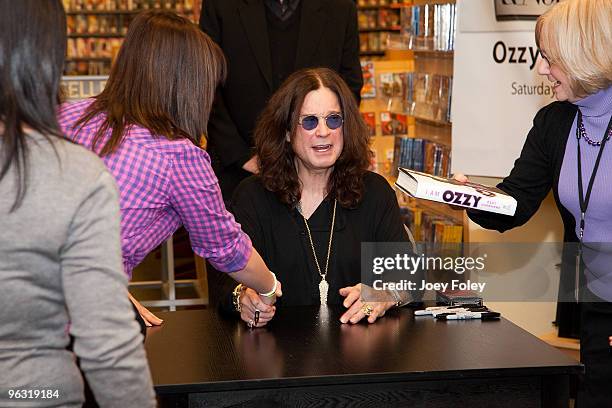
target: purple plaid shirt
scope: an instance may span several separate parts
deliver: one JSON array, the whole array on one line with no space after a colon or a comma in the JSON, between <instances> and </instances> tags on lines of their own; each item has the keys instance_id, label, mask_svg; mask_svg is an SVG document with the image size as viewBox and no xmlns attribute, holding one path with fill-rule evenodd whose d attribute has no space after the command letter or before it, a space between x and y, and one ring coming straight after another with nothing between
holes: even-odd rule
<instances>
[{"instance_id":1,"label":"purple plaid shirt","mask_svg":"<svg viewBox=\"0 0 612 408\"><path fill-rule=\"evenodd\" d=\"M241 270L245 267L252 251L251 241L234 218L225 208L216 177L211 167L209 155L187 139L170 140L152 135L148 129L134 125L129 128L120 147L113 153L102 158L117 183L120 194L122 251L125 272L131 277L132 271L144 258L151 251L167 239L182 225L187 229L194 252L210 261L213 266L221 271L229 272ZM75 103L62 105L59 110L59 122L67 137L91 150L94 135L104 119L102 114L89 121L78 134L72 127L94 100L87 99ZM110 136L110 130L103 142Z\"/></svg>"}]
</instances>

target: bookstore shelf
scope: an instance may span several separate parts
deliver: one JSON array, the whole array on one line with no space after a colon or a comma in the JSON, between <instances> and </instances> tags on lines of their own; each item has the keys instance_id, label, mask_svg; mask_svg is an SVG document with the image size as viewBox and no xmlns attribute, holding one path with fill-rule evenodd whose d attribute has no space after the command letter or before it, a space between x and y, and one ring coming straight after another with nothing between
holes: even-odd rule
<instances>
[{"instance_id":1,"label":"bookstore shelf","mask_svg":"<svg viewBox=\"0 0 612 408\"><path fill-rule=\"evenodd\" d=\"M422 49L416 49L412 50L415 55L415 58L424 57L431 57L444 58L453 59L454 55L453 51L434 50Z\"/></svg>"},{"instance_id":2,"label":"bookstore shelf","mask_svg":"<svg viewBox=\"0 0 612 408\"><path fill-rule=\"evenodd\" d=\"M399 32L402 28L398 26L396 27L380 27L364 28L360 28L358 31L367 33L368 32L378 32L395 31Z\"/></svg>"},{"instance_id":3,"label":"bookstore shelf","mask_svg":"<svg viewBox=\"0 0 612 408\"><path fill-rule=\"evenodd\" d=\"M70 57L65 59L67 60L65 61L70 62L91 61L108 61L108 58L102 57Z\"/></svg>"},{"instance_id":4,"label":"bookstore shelf","mask_svg":"<svg viewBox=\"0 0 612 408\"><path fill-rule=\"evenodd\" d=\"M77 11L67 11L66 14L67 16L90 15L116 15L135 14L139 12L139 10L79 10Z\"/></svg>"},{"instance_id":5,"label":"bookstore shelf","mask_svg":"<svg viewBox=\"0 0 612 408\"><path fill-rule=\"evenodd\" d=\"M387 3L383 0L382 4L379 3L375 4L371 4L366 1L360 0L357 9L360 10L367 10L390 9L399 9L404 7L408 7L412 6L412 0L401 2ZM377 0L372 0L375 2Z\"/></svg>"},{"instance_id":6,"label":"bookstore shelf","mask_svg":"<svg viewBox=\"0 0 612 408\"><path fill-rule=\"evenodd\" d=\"M115 33L71 33L67 35L70 38L123 38L125 34Z\"/></svg>"},{"instance_id":7,"label":"bookstore shelf","mask_svg":"<svg viewBox=\"0 0 612 408\"><path fill-rule=\"evenodd\" d=\"M452 127L452 123L449 121L442 120L438 120L422 117L414 115L410 115L417 121L424 122L424 123L435 126L448 127Z\"/></svg>"},{"instance_id":8,"label":"bookstore shelf","mask_svg":"<svg viewBox=\"0 0 612 408\"><path fill-rule=\"evenodd\" d=\"M401 28L401 12L398 6L404 5L405 1L391 0L357 0L358 18L358 25L360 41L360 55L372 56L374 52L382 52L386 51L391 35L399 35Z\"/></svg>"},{"instance_id":9,"label":"bookstore shelf","mask_svg":"<svg viewBox=\"0 0 612 408\"><path fill-rule=\"evenodd\" d=\"M130 23L137 14L145 10L156 9L171 11L197 22L199 18L200 0L63 0L67 18L67 28L68 34L66 63L64 75L108 75L114 58L117 54Z\"/></svg>"},{"instance_id":10,"label":"bookstore shelf","mask_svg":"<svg viewBox=\"0 0 612 408\"><path fill-rule=\"evenodd\" d=\"M387 9L392 8L388 5L358 5L357 8L357 10L363 10L365 11L370 10L374 10Z\"/></svg>"},{"instance_id":11,"label":"bookstore shelf","mask_svg":"<svg viewBox=\"0 0 612 408\"><path fill-rule=\"evenodd\" d=\"M456 4L456 0L412 0L412 4L416 6L433 5L437 5L452 4L452 5Z\"/></svg>"},{"instance_id":12,"label":"bookstore shelf","mask_svg":"<svg viewBox=\"0 0 612 408\"><path fill-rule=\"evenodd\" d=\"M451 218L455 223L463 225L464 210L456 210L452 208L448 205L431 201L421 200L417 200L413 198L409 197L403 203L409 205L419 207L426 211L439 216Z\"/></svg>"},{"instance_id":13,"label":"bookstore shelf","mask_svg":"<svg viewBox=\"0 0 612 408\"><path fill-rule=\"evenodd\" d=\"M362 56L383 56L385 55L385 51L361 51L360 54Z\"/></svg>"},{"instance_id":14,"label":"bookstore shelf","mask_svg":"<svg viewBox=\"0 0 612 408\"><path fill-rule=\"evenodd\" d=\"M390 3L389 8L394 9L400 9L406 7L408 7L412 5L412 4L407 2L405 3L397 3L391 4Z\"/></svg>"},{"instance_id":15,"label":"bookstore shelf","mask_svg":"<svg viewBox=\"0 0 612 408\"><path fill-rule=\"evenodd\" d=\"M123 10L89 10L67 11L66 14L68 16L87 15L91 15L95 16L100 15L126 15L137 14L146 9L131 9ZM191 9L180 10L178 9L166 8L161 8L157 8L185 15L191 14L195 11Z\"/></svg>"},{"instance_id":16,"label":"bookstore shelf","mask_svg":"<svg viewBox=\"0 0 612 408\"><path fill-rule=\"evenodd\" d=\"M455 8L454 1L410 1L394 7L399 8L401 30L396 38L390 37L392 48L386 51L386 60L362 60L365 86L362 95L361 111L372 136L372 149L374 153L375 170L384 175L392 185L397 175L397 167L406 167L444 177L450 176L450 151L452 145L451 98L454 52ZM468 242L467 218L464 211L454 209L447 205L421 200L416 200L398 192L398 197L404 221L420 240L429 241L443 239L447 242Z\"/></svg>"}]
</instances>

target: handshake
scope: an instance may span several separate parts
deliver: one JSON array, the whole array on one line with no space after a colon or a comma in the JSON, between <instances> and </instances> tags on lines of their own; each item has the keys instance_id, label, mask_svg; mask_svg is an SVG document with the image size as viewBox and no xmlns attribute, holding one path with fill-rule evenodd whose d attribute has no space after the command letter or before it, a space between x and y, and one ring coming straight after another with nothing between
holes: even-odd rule
<instances>
[{"instance_id":1,"label":"handshake","mask_svg":"<svg viewBox=\"0 0 612 408\"><path fill-rule=\"evenodd\" d=\"M235 309L239 313L242 320L246 322L249 328L262 327L266 325L274 316L276 309L275 303L277 298L282 295L281 283L276 280L275 288L268 294L261 294L250 288L242 284L236 286L232 294L232 302Z\"/></svg>"},{"instance_id":2,"label":"handshake","mask_svg":"<svg viewBox=\"0 0 612 408\"><path fill-rule=\"evenodd\" d=\"M247 323L248 328L254 328L263 327L274 317L276 310L275 302L277 297L282 296L281 285L279 281L273 291L265 294L261 294L250 288L242 284L237 285L232 294L232 301L234 309L239 313L242 320ZM364 302L361 295L362 283L357 285L346 287L339 289L339 294L344 298L343 305L347 310L340 318L340 323L349 323L354 324L366 318L369 323L374 323L378 318L383 317L388 309L392 307L397 306L399 302L391 297L388 301Z\"/></svg>"}]
</instances>

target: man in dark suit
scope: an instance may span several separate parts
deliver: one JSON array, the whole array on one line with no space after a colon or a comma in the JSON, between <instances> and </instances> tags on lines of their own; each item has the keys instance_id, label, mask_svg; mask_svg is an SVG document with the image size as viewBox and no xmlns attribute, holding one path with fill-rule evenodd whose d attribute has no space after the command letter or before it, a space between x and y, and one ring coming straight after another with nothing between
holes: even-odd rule
<instances>
[{"instance_id":1,"label":"man in dark suit","mask_svg":"<svg viewBox=\"0 0 612 408\"><path fill-rule=\"evenodd\" d=\"M234 189L243 178L258 171L256 158L253 154L252 134L256 119L272 94L293 71L309 67L326 67L336 70L354 93L358 101L363 82L359 58L359 43L356 7L353 0L204 0L200 22L201 27L224 51L228 64L228 76L224 86L218 92L209 123L208 134L208 150L225 200L229 201Z\"/></svg>"}]
</instances>

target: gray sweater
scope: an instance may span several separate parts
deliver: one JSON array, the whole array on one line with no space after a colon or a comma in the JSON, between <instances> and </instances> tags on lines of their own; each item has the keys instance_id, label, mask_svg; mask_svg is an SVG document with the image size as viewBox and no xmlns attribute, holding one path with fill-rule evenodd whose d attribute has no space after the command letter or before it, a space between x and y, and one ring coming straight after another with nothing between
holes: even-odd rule
<instances>
[{"instance_id":1,"label":"gray sweater","mask_svg":"<svg viewBox=\"0 0 612 408\"><path fill-rule=\"evenodd\" d=\"M118 195L113 179L97 156L81 147L62 140L53 139L56 150L40 135L30 134L28 138L30 164L26 195L20 207L13 213L8 212L15 198L16 185L14 172L10 171L0 182L0 406L80 406L84 400L82 379L75 361L76 356L101 407L155 407L152 383L139 329L127 296L127 278L123 272L120 248ZM74 336L74 353L67 351L70 335Z\"/></svg>"}]
</instances>

